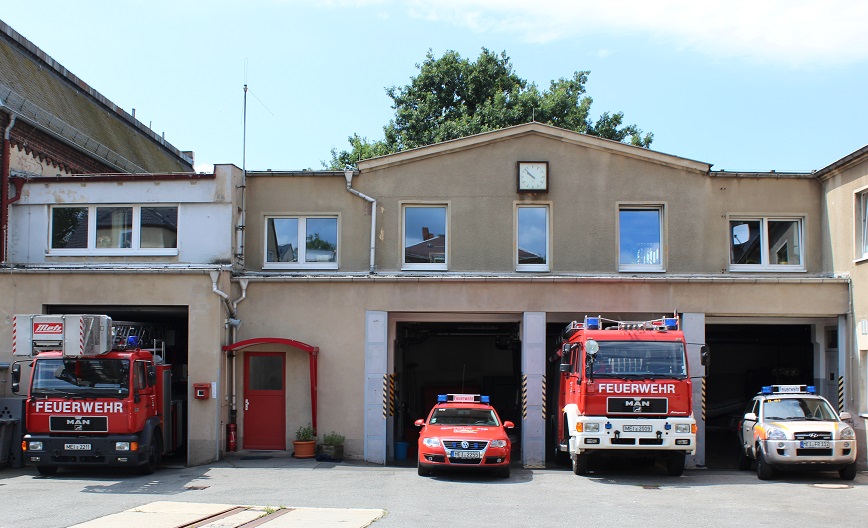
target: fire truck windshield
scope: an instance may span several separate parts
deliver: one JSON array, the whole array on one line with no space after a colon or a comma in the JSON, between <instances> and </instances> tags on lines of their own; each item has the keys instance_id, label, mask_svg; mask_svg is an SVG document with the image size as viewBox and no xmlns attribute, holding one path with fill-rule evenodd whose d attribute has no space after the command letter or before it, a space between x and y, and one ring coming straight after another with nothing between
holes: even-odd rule
<instances>
[{"instance_id":1,"label":"fire truck windshield","mask_svg":"<svg viewBox=\"0 0 868 528\"><path fill-rule=\"evenodd\" d=\"M599 350L592 364L592 372L595 377L626 378L683 378L687 377L684 345L678 342L642 341L607 341L599 340Z\"/></svg>"},{"instance_id":2,"label":"fire truck windshield","mask_svg":"<svg viewBox=\"0 0 868 528\"><path fill-rule=\"evenodd\" d=\"M36 361L31 390L31 395L98 396L114 396L123 397L129 395L129 361L122 359L111 359L97 358L59 359L41 359Z\"/></svg>"}]
</instances>

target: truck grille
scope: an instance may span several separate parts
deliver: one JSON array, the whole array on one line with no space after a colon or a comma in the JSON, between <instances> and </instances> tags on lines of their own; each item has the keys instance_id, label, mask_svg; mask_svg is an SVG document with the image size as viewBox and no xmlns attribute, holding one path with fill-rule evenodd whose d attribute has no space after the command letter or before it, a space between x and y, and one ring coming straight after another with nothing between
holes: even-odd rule
<instances>
[{"instance_id":1,"label":"truck grille","mask_svg":"<svg viewBox=\"0 0 868 528\"><path fill-rule=\"evenodd\" d=\"M607 409L609 414L648 415L648 414L665 415L668 411L668 399L664 398L652 398L640 396L634 397L611 397L607 398Z\"/></svg>"}]
</instances>

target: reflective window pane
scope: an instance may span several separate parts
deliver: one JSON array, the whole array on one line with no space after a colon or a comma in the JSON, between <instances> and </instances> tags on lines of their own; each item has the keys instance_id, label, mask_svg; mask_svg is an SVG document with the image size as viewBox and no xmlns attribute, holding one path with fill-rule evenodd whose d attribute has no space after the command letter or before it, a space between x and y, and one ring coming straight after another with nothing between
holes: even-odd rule
<instances>
[{"instance_id":1,"label":"reflective window pane","mask_svg":"<svg viewBox=\"0 0 868 528\"><path fill-rule=\"evenodd\" d=\"M282 356L274 355L265 356L259 355L254 355L249 358L249 375L248 386L250 390L283 390L283 360Z\"/></svg>"},{"instance_id":2,"label":"reflective window pane","mask_svg":"<svg viewBox=\"0 0 868 528\"><path fill-rule=\"evenodd\" d=\"M177 248L177 225L178 207L141 207L140 214L141 225L140 244L140 248Z\"/></svg>"},{"instance_id":3,"label":"reflective window pane","mask_svg":"<svg viewBox=\"0 0 868 528\"><path fill-rule=\"evenodd\" d=\"M406 207L404 222L404 263L446 263L446 206L436 207Z\"/></svg>"},{"instance_id":4,"label":"reflective window pane","mask_svg":"<svg viewBox=\"0 0 868 528\"><path fill-rule=\"evenodd\" d=\"M731 264L761 264L761 220L732 220L730 223L731 245Z\"/></svg>"},{"instance_id":5,"label":"reflective window pane","mask_svg":"<svg viewBox=\"0 0 868 528\"><path fill-rule=\"evenodd\" d=\"M787 265L801 265L800 256L801 252L799 222L792 220L768 221L769 255L770 264Z\"/></svg>"},{"instance_id":6,"label":"reflective window pane","mask_svg":"<svg viewBox=\"0 0 868 528\"><path fill-rule=\"evenodd\" d=\"M661 211L657 209L621 209L619 213L620 236L619 261L621 265L647 265L660 266L662 262L661 257Z\"/></svg>"},{"instance_id":7,"label":"reflective window pane","mask_svg":"<svg viewBox=\"0 0 868 528\"><path fill-rule=\"evenodd\" d=\"M298 218L268 218L267 224L266 258L267 262L298 262Z\"/></svg>"},{"instance_id":8,"label":"reflective window pane","mask_svg":"<svg viewBox=\"0 0 868 528\"><path fill-rule=\"evenodd\" d=\"M305 262L337 262L337 218L306 218L306 233Z\"/></svg>"},{"instance_id":9,"label":"reflective window pane","mask_svg":"<svg viewBox=\"0 0 868 528\"><path fill-rule=\"evenodd\" d=\"M56 207L52 209L51 240L51 248L56 249L79 249L88 247L88 207Z\"/></svg>"},{"instance_id":10,"label":"reflective window pane","mask_svg":"<svg viewBox=\"0 0 868 528\"><path fill-rule=\"evenodd\" d=\"M519 207L517 212L518 216L517 223L517 240L518 264L547 264L547 246L548 242L547 225L547 207Z\"/></svg>"},{"instance_id":11,"label":"reflective window pane","mask_svg":"<svg viewBox=\"0 0 868 528\"><path fill-rule=\"evenodd\" d=\"M96 242L96 248L132 248L132 207L97 207L96 212L97 229Z\"/></svg>"}]
</instances>

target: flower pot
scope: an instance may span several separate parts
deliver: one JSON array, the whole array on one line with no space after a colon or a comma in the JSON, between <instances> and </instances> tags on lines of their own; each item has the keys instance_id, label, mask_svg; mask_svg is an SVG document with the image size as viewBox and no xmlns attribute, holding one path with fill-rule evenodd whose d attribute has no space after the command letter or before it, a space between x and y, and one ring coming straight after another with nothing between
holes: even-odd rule
<instances>
[{"instance_id":1,"label":"flower pot","mask_svg":"<svg viewBox=\"0 0 868 528\"><path fill-rule=\"evenodd\" d=\"M320 448L320 454L325 456L327 460L336 461L342 461L343 457L343 450L344 450L342 445L321 445Z\"/></svg>"},{"instance_id":2,"label":"flower pot","mask_svg":"<svg viewBox=\"0 0 868 528\"><path fill-rule=\"evenodd\" d=\"M316 441L293 441L294 451L294 456L297 458L311 458L315 457L316 445Z\"/></svg>"}]
</instances>

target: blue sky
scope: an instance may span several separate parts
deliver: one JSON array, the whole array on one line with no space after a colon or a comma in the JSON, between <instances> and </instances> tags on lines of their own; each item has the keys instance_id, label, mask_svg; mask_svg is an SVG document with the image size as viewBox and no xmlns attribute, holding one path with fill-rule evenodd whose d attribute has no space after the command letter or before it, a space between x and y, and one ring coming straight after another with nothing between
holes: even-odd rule
<instances>
[{"instance_id":1,"label":"blue sky","mask_svg":"<svg viewBox=\"0 0 868 528\"><path fill-rule=\"evenodd\" d=\"M594 98L592 113L624 111L626 121L654 134L653 150L713 164L713 170L750 171L807 171L819 169L868 144L868 30L868 3L849 0L600 1L570 0L404 0L313 1L309 0L147 0L31 0L4 3L1 19L117 105L129 111L179 149L195 151L197 170L210 170L210 163L233 163L251 170L321 169L332 148L345 149L351 133L378 140L393 113L384 87L406 85L429 49L437 56L450 49L475 59L482 47L509 54L516 74L541 87L581 69L591 71L586 91ZM248 84L246 162L243 145L243 85Z\"/></svg>"}]
</instances>

